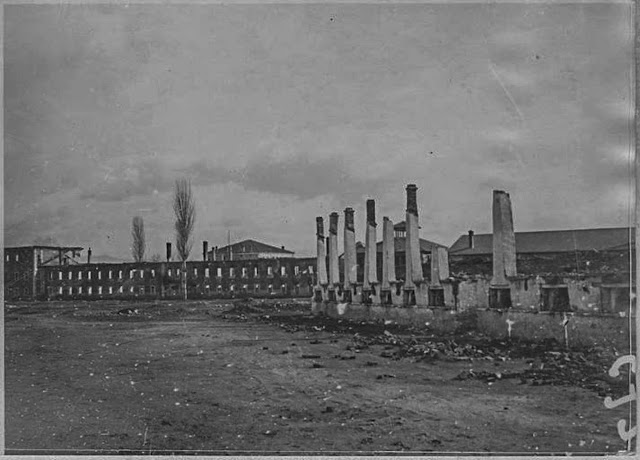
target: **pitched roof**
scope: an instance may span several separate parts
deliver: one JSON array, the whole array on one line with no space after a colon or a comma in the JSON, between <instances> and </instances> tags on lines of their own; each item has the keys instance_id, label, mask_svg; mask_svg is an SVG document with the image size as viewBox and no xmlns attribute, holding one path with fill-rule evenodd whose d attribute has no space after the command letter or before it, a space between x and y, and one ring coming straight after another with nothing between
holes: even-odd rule
<instances>
[{"instance_id":1,"label":"pitched roof","mask_svg":"<svg viewBox=\"0 0 640 460\"><path fill-rule=\"evenodd\" d=\"M406 231L406 221L403 220L395 224L394 223L393 229L394 227L394 231ZM423 228L419 226L418 228L420 229Z\"/></svg>"},{"instance_id":2,"label":"pitched roof","mask_svg":"<svg viewBox=\"0 0 640 460\"><path fill-rule=\"evenodd\" d=\"M584 229L525 232L515 232L516 253L555 253L579 251L591 251L624 250L628 248L630 243L630 229L625 227L616 228ZM466 234L459 237L449 250L452 255L483 255L492 254L493 239L492 234L477 234L473 235L474 243L473 248L469 248L469 236ZM631 242L634 241L634 232L631 232Z\"/></svg>"},{"instance_id":3,"label":"pitched roof","mask_svg":"<svg viewBox=\"0 0 640 460\"><path fill-rule=\"evenodd\" d=\"M393 227L395 231L406 231L406 221L402 221L397 223L393 225Z\"/></svg>"},{"instance_id":4,"label":"pitched roof","mask_svg":"<svg viewBox=\"0 0 640 460\"><path fill-rule=\"evenodd\" d=\"M248 239L226 246L220 247L216 250L220 253L228 252L230 247L232 254L242 254L247 253L251 254L256 253L283 253L294 254L294 252L285 249L270 245L250 239Z\"/></svg>"}]
</instances>

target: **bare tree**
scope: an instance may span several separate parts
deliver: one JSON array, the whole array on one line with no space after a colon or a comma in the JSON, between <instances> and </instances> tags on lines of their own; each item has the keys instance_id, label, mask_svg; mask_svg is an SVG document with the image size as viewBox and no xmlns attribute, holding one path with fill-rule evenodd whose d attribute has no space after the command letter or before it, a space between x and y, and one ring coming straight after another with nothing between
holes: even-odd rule
<instances>
[{"instance_id":1,"label":"bare tree","mask_svg":"<svg viewBox=\"0 0 640 460\"><path fill-rule=\"evenodd\" d=\"M135 216L132 221L132 228L131 232L132 238L132 254L135 262L142 262L144 259L144 255L146 247L145 239L144 224L142 217L138 216Z\"/></svg>"},{"instance_id":2,"label":"bare tree","mask_svg":"<svg viewBox=\"0 0 640 460\"><path fill-rule=\"evenodd\" d=\"M193 242L191 238L194 227L196 215L194 198L192 192L190 182L183 178L176 181L173 207L176 218L175 224L176 236L176 249L182 261L181 278L181 285L183 297L186 301L187 297L186 268L186 262L192 247Z\"/></svg>"},{"instance_id":3,"label":"bare tree","mask_svg":"<svg viewBox=\"0 0 640 460\"><path fill-rule=\"evenodd\" d=\"M150 261L153 262L162 262L162 257L159 253L155 253L151 256Z\"/></svg>"}]
</instances>

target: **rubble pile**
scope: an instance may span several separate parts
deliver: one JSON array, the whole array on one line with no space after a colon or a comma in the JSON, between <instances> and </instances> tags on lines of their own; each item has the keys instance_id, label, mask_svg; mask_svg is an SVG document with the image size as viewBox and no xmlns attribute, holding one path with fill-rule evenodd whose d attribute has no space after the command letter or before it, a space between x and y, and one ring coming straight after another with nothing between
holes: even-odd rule
<instances>
[{"instance_id":1,"label":"rubble pile","mask_svg":"<svg viewBox=\"0 0 640 460\"><path fill-rule=\"evenodd\" d=\"M384 333L385 329L390 327L381 322L375 323L369 322L337 319L326 316L318 316L294 314L288 315L274 315L269 314L258 317L262 321L272 323L289 332L317 332L322 331L335 334L356 334L367 337L374 337ZM397 326L390 328L398 333L406 333L411 329Z\"/></svg>"},{"instance_id":2,"label":"rubble pile","mask_svg":"<svg viewBox=\"0 0 640 460\"><path fill-rule=\"evenodd\" d=\"M503 379L519 379L519 384L528 384L534 386L548 385L561 386L573 386L595 391L602 397L607 396L620 397L628 392L626 378L611 379L607 374L608 366L603 364L599 359L591 359L587 357L588 353L576 352L560 352L552 351L544 353L536 359L528 360L529 368L519 372L493 372L466 370L457 375L456 380L474 379L490 383Z\"/></svg>"},{"instance_id":3,"label":"rubble pile","mask_svg":"<svg viewBox=\"0 0 640 460\"><path fill-rule=\"evenodd\" d=\"M354 349L359 350L368 348L372 345L384 345L385 349L380 356L395 359L411 357L419 361L433 362L437 360L454 361L489 361L498 366L503 362L518 359L524 359L529 368L521 371L484 371L464 370L455 378L459 380L475 379L489 383L504 379L519 379L519 383L535 386L547 385L579 387L597 392L601 396L623 396L628 390L625 376L613 380L606 372L614 358L603 355L602 350L589 349L580 351L565 351L562 344L553 339L534 342L515 340L496 340L476 334L467 333L455 339L434 340L430 339L421 339L414 336L402 337L385 330L383 334L366 337L357 333L353 335Z\"/></svg>"},{"instance_id":4,"label":"rubble pile","mask_svg":"<svg viewBox=\"0 0 640 460\"><path fill-rule=\"evenodd\" d=\"M466 360L474 358L481 359L492 359L492 355L496 358L505 358L502 356L497 356L497 353L483 350L471 344L460 344L452 339L446 339L439 341L420 339L414 336L410 336L406 338L398 336L384 329L384 334L366 337L356 333L353 338L355 349L365 349L372 345L388 345L395 346L395 351L386 354L396 359L407 357L415 357L419 360L450 359L453 360Z\"/></svg>"},{"instance_id":5,"label":"rubble pile","mask_svg":"<svg viewBox=\"0 0 640 460\"><path fill-rule=\"evenodd\" d=\"M291 315L304 316L309 314L308 302L296 301L292 301L282 302L271 299L260 299L246 298L234 302L231 308L224 311L221 318L233 321L246 322L251 318L271 322L273 322L273 315L286 317Z\"/></svg>"}]
</instances>

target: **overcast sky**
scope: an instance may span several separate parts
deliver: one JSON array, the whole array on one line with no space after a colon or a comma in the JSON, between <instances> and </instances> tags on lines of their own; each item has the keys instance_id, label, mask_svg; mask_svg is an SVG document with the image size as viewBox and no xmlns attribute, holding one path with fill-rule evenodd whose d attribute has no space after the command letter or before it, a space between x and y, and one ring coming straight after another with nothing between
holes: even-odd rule
<instances>
[{"instance_id":1,"label":"overcast sky","mask_svg":"<svg viewBox=\"0 0 640 460\"><path fill-rule=\"evenodd\" d=\"M5 5L4 92L4 162L5 244L9 246L48 242L92 247L93 253L130 259L130 225L135 214L144 217L149 255L164 252L164 241L173 241L172 191L176 177L190 177L198 205L193 259L200 258L201 240L224 246L229 230L233 241L250 238L291 249L299 255L315 255L315 216L338 212L351 205L356 211L356 235L363 240L365 199L376 198L378 219L404 220L405 185L417 183L421 236L450 246L466 230L491 232L491 190L503 189L511 193L516 231L629 225L632 34L630 3L569 5L529 4L360 4L75 6Z\"/></svg>"}]
</instances>

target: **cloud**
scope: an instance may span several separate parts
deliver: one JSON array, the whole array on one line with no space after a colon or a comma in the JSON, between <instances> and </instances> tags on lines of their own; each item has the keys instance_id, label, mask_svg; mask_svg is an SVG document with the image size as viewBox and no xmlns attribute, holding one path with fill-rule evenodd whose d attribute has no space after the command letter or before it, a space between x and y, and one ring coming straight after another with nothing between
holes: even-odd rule
<instances>
[{"instance_id":1,"label":"cloud","mask_svg":"<svg viewBox=\"0 0 640 460\"><path fill-rule=\"evenodd\" d=\"M425 236L444 243L469 227L490 228L490 189L503 187L513 194L519 228L535 229L539 225L561 228L584 222L591 226L620 223L621 207L610 203L609 187L619 196L628 182L625 156L632 119L629 95L632 51L628 5L465 4L315 5L106 5L9 5L5 10L5 219L9 244L49 235L70 244L95 243L95 252L128 255L130 214L144 208L147 228L157 248L172 238L171 193L175 177L190 177L199 195L198 237L225 244L227 228L236 234L313 251L313 217L353 205L358 219L364 217L364 198L376 198L380 215L403 219L405 184L418 184Z\"/></svg>"},{"instance_id":2,"label":"cloud","mask_svg":"<svg viewBox=\"0 0 640 460\"><path fill-rule=\"evenodd\" d=\"M114 167L106 166L99 172L95 172L94 176L100 179L91 184L85 184L80 195L80 200L92 200L108 202L117 201L123 201L139 195L150 195L169 190L173 184L173 180L161 161L154 159L138 160L132 158L118 164Z\"/></svg>"},{"instance_id":3,"label":"cloud","mask_svg":"<svg viewBox=\"0 0 640 460\"><path fill-rule=\"evenodd\" d=\"M339 196L344 199L358 199L370 193L372 189L370 181L365 178L354 175L347 164L340 157L320 158L310 159L307 155L289 157L258 156L250 159L244 167L232 170L227 169L223 166L213 166L204 161L199 161L179 171L192 180L194 184L206 185L232 183L240 186L247 191L264 192L292 197L301 200L308 200L325 195Z\"/></svg>"},{"instance_id":4,"label":"cloud","mask_svg":"<svg viewBox=\"0 0 640 460\"><path fill-rule=\"evenodd\" d=\"M300 156L282 161L273 161L267 157L259 157L251 160L242 173L242 184L246 189L293 196L303 200L314 198L323 195L347 192L352 195L359 195L366 190L366 184L361 180L352 178L340 159L335 158L310 160L307 156Z\"/></svg>"}]
</instances>

